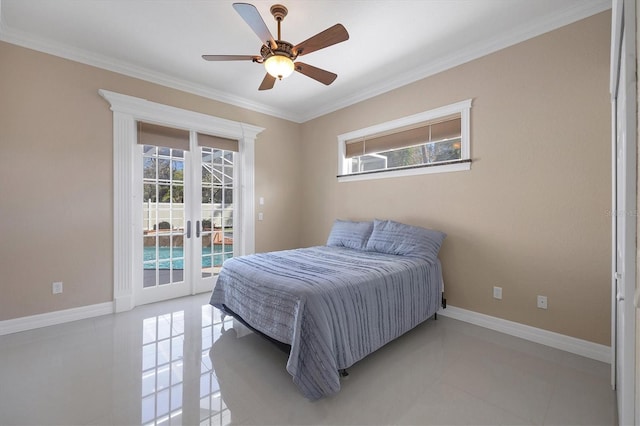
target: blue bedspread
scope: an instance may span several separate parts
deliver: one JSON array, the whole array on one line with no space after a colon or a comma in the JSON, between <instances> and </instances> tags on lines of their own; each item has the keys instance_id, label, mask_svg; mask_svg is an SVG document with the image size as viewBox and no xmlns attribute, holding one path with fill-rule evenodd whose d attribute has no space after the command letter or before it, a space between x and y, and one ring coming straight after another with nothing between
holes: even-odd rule
<instances>
[{"instance_id":1,"label":"blue bedspread","mask_svg":"<svg viewBox=\"0 0 640 426\"><path fill-rule=\"evenodd\" d=\"M440 263L401 256L336 247L314 247L236 257L225 261L211 298L211 305L223 310L223 304L239 315L254 328L277 340L292 345L286 369L307 398L314 400L340 391L339 370L348 367L430 317L438 310L441 298L442 280Z\"/></svg>"}]
</instances>

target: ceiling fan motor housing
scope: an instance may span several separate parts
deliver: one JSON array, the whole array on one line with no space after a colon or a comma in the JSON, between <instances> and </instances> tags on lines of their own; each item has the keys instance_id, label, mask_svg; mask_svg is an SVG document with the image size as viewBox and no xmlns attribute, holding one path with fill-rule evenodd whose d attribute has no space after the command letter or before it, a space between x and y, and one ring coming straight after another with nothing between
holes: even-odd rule
<instances>
[{"instance_id":1,"label":"ceiling fan motor housing","mask_svg":"<svg viewBox=\"0 0 640 426\"><path fill-rule=\"evenodd\" d=\"M280 40L276 40L277 48L273 49L267 45L263 45L260 53L264 60L265 60L271 56L276 55L284 56L294 61L298 55L294 54L293 49L293 45L285 41Z\"/></svg>"}]
</instances>

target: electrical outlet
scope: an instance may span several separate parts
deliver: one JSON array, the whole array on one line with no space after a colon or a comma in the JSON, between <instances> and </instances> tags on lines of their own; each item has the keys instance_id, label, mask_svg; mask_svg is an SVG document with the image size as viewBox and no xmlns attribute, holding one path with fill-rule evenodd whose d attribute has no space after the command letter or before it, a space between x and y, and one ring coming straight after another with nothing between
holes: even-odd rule
<instances>
[{"instance_id":1,"label":"electrical outlet","mask_svg":"<svg viewBox=\"0 0 640 426\"><path fill-rule=\"evenodd\" d=\"M63 282L53 282L52 285L52 294L59 294L63 293Z\"/></svg>"},{"instance_id":2,"label":"electrical outlet","mask_svg":"<svg viewBox=\"0 0 640 426\"><path fill-rule=\"evenodd\" d=\"M537 307L541 309L547 309L547 297L545 296L538 295L537 298Z\"/></svg>"},{"instance_id":3,"label":"electrical outlet","mask_svg":"<svg viewBox=\"0 0 640 426\"><path fill-rule=\"evenodd\" d=\"M501 300L502 298L502 288L500 287L494 286L493 289L493 297L496 299Z\"/></svg>"}]
</instances>

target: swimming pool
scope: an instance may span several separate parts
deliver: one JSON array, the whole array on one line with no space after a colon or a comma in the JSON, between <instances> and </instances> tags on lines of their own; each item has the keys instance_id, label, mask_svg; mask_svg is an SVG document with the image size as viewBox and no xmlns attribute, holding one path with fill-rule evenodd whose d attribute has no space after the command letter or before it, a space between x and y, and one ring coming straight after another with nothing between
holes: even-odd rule
<instances>
[{"instance_id":1,"label":"swimming pool","mask_svg":"<svg viewBox=\"0 0 640 426\"><path fill-rule=\"evenodd\" d=\"M156 247L144 247L143 259L144 269L156 269L156 263L158 269L184 269L184 256L182 247L158 247L156 252ZM206 247L202 249L202 267L211 267L213 261L213 266L218 266L222 265L223 261L229 258L233 257L233 246L229 245L224 245L224 252L222 252L223 245L215 245L212 253L211 247Z\"/></svg>"}]
</instances>

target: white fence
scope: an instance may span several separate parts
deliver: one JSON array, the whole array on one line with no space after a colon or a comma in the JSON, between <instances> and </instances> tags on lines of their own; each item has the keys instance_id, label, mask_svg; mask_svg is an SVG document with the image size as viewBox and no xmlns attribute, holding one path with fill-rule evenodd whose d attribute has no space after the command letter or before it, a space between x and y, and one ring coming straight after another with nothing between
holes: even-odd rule
<instances>
[{"instance_id":1,"label":"white fence","mask_svg":"<svg viewBox=\"0 0 640 426\"><path fill-rule=\"evenodd\" d=\"M143 207L143 230L148 231L155 230L161 222L165 222L169 224L168 229L180 230L185 228L184 207L184 203L160 203L146 202ZM210 222L209 226L214 228L229 227L233 226L233 204L229 204L225 205L224 210L221 203L203 203L201 209L203 228Z\"/></svg>"}]
</instances>

